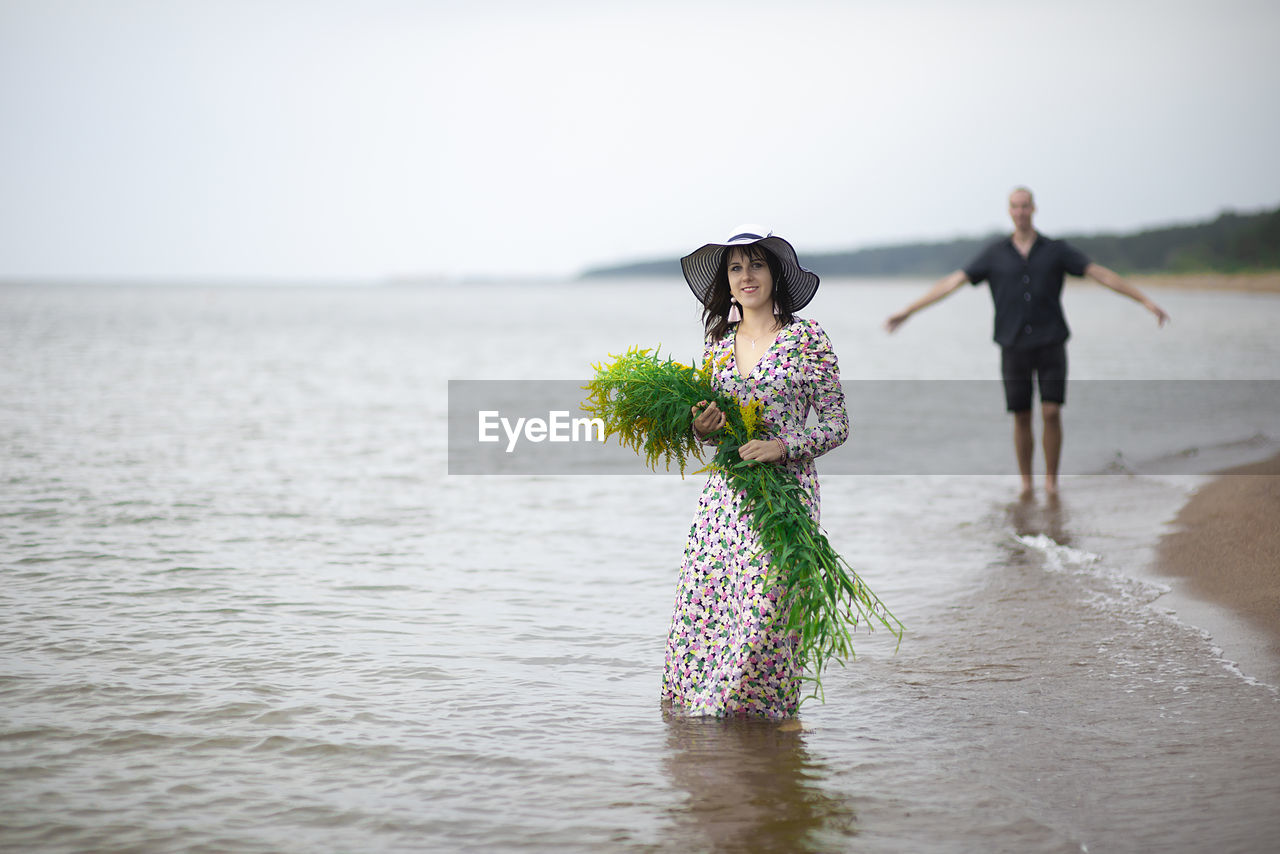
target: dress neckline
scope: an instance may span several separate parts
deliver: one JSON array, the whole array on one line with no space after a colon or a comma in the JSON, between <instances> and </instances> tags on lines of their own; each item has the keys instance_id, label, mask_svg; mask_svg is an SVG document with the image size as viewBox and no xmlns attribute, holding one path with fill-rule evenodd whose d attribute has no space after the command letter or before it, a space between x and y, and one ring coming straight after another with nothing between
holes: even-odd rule
<instances>
[{"instance_id":1,"label":"dress neckline","mask_svg":"<svg viewBox=\"0 0 1280 854\"><path fill-rule=\"evenodd\" d=\"M733 372L741 380L745 381L751 378L759 367L770 354L786 332L794 325L795 321L791 323L783 325L777 332L773 339L750 370L745 375L739 369L736 350L736 339L737 325L730 329L727 334L727 339L733 366Z\"/></svg>"}]
</instances>

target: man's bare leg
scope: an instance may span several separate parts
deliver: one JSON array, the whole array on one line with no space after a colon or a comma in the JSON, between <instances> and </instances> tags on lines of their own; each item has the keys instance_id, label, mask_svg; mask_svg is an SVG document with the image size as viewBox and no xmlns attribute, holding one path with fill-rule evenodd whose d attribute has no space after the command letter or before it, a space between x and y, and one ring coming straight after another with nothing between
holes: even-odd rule
<instances>
[{"instance_id":1,"label":"man's bare leg","mask_svg":"<svg viewBox=\"0 0 1280 854\"><path fill-rule=\"evenodd\" d=\"M1022 488L1021 493L1024 498L1033 494L1032 464L1034 451L1034 438L1032 426L1032 412L1028 410L1013 413L1014 417L1014 443L1018 466L1022 482Z\"/></svg>"},{"instance_id":2,"label":"man's bare leg","mask_svg":"<svg viewBox=\"0 0 1280 854\"><path fill-rule=\"evenodd\" d=\"M1042 437L1046 466L1045 483L1046 495L1056 495L1058 490L1058 472L1063 438L1059 404L1042 402L1041 406L1044 432Z\"/></svg>"}]
</instances>

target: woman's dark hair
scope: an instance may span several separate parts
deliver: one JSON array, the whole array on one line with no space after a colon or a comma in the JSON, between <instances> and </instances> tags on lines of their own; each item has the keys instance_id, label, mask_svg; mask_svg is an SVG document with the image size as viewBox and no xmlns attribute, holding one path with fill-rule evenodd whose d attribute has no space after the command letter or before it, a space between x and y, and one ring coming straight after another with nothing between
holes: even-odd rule
<instances>
[{"instance_id":1,"label":"woman's dark hair","mask_svg":"<svg viewBox=\"0 0 1280 854\"><path fill-rule=\"evenodd\" d=\"M725 334L730 325L727 317L730 309L731 297L727 270L730 257L735 250L741 251L749 260L764 259L769 268L773 281L772 298L775 311L781 324L785 326L794 320L791 297L780 262L770 250L758 244L750 244L743 247L726 247L722 253L717 272L704 301L703 319L705 332L708 340L717 340Z\"/></svg>"}]
</instances>

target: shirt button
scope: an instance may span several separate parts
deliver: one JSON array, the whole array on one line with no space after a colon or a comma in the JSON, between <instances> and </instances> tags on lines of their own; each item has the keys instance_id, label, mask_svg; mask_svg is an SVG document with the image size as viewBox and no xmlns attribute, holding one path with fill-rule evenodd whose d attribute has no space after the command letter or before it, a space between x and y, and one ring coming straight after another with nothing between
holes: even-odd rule
<instances>
[{"instance_id":1,"label":"shirt button","mask_svg":"<svg viewBox=\"0 0 1280 854\"><path fill-rule=\"evenodd\" d=\"M1029 275L1024 275L1022 280L1024 284L1028 284L1030 282L1030 278Z\"/></svg>"},{"instance_id":2,"label":"shirt button","mask_svg":"<svg viewBox=\"0 0 1280 854\"><path fill-rule=\"evenodd\" d=\"M1031 295L1028 291L1028 293L1024 293L1024 301L1029 302L1031 301Z\"/></svg>"},{"instance_id":3,"label":"shirt button","mask_svg":"<svg viewBox=\"0 0 1280 854\"><path fill-rule=\"evenodd\" d=\"M1032 326L1028 324L1024 328L1024 332L1028 334L1032 332Z\"/></svg>"}]
</instances>

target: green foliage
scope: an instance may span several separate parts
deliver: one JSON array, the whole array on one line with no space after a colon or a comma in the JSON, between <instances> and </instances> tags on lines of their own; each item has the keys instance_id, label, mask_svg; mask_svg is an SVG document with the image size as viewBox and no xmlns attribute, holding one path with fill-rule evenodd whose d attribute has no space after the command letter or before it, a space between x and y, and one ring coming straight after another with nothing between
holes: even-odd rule
<instances>
[{"instance_id":1,"label":"green foliage","mask_svg":"<svg viewBox=\"0 0 1280 854\"><path fill-rule=\"evenodd\" d=\"M809 697L822 697L821 674L831 659L841 664L854 656L851 629L881 625L901 641L903 626L859 577L854 569L837 553L807 510L803 488L797 478L783 466L741 460L737 449L749 439L760 437L760 405L756 403L745 406L711 386L712 363L696 368L659 357L655 351L632 349L607 364L595 364L596 376L588 385L584 411L605 421L605 433L642 454L650 468L677 466L682 475L691 459L701 460L704 447L692 433L692 407L700 401L715 401L727 418L708 468L722 472L732 487L744 493L744 506L761 543L761 556L768 561L767 589L780 584L786 595L787 629L800 635L797 653L813 689Z\"/></svg>"},{"instance_id":2,"label":"green foliage","mask_svg":"<svg viewBox=\"0 0 1280 854\"><path fill-rule=\"evenodd\" d=\"M1081 236L1067 238L1088 255L1101 263L1127 273L1249 272L1280 268L1280 209L1257 214L1223 213L1213 221L1195 225L1177 226L1148 230L1123 237L1105 236Z\"/></svg>"},{"instance_id":3,"label":"green foliage","mask_svg":"<svg viewBox=\"0 0 1280 854\"><path fill-rule=\"evenodd\" d=\"M653 350L632 348L608 365L594 364L596 375L586 387L588 396L582 407L588 414L604 420L606 437L614 437L643 456L647 465L656 470L660 464L668 471L674 462L683 476L689 458L700 459L703 449L691 430L691 408L700 401L715 401L728 418L726 429L732 435L745 435L745 426L735 400L714 390L710 381L710 364L697 369L670 359L661 360Z\"/></svg>"}]
</instances>

